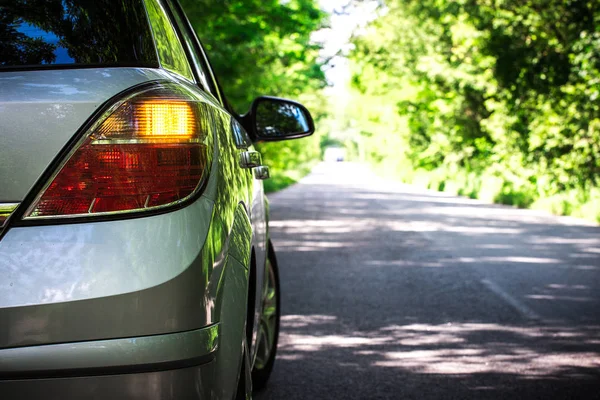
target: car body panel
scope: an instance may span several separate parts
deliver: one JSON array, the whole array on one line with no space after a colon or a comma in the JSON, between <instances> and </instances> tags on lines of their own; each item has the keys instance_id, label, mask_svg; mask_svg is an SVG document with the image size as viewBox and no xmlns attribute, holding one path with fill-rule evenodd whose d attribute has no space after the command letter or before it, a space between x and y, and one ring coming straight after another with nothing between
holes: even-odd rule
<instances>
[{"instance_id":1,"label":"car body panel","mask_svg":"<svg viewBox=\"0 0 600 400\"><path fill-rule=\"evenodd\" d=\"M0 242L0 269L5 277L1 280L0 331L0 348L51 343L124 337L182 331L201 327L215 322L212 314L213 294L206 292L211 278L219 282L219 264L224 258L226 236L219 217L212 213L213 205L209 199L202 198L193 204L175 212L149 217L119 221L12 228Z\"/></svg>"},{"instance_id":2,"label":"car body panel","mask_svg":"<svg viewBox=\"0 0 600 400\"><path fill-rule=\"evenodd\" d=\"M164 70L145 68L89 68L85 69L46 70L1 72L0 77L0 202L18 202L23 200L46 169L79 129L95 112L98 108L115 95L135 85L153 80L170 79L173 75Z\"/></svg>"},{"instance_id":3,"label":"car body panel","mask_svg":"<svg viewBox=\"0 0 600 400\"><path fill-rule=\"evenodd\" d=\"M54 379L0 380L0 391L3 400L39 399L50 400L110 400L153 400L176 399L215 399L219 390L215 390L216 384L216 360L204 365L178 369L140 373L118 374L110 374L94 376L79 376Z\"/></svg>"},{"instance_id":4,"label":"car body panel","mask_svg":"<svg viewBox=\"0 0 600 400\"><path fill-rule=\"evenodd\" d=\"M247 300L249 271L237 260L232 257L227 257L225 271L223 278L219 285L219 292L218 319L223 322L220 327L219 336L219 346L216 356L214 384L212 386L212 394L214 398L225 399L232 399L235 394L240 368L242 362L243 348L245 341L245 324L248 304Z\"/></svg>"},{"instance_id":5,"label":"car body panel","mask_svg":"<svg viewBox=\"0 0 600 400\"><path fill-rule=\"evenodd\" d=\"M0 358L9 359L16 354L42 354L47 346L69 347L69 343L86 343L91 348L106 346L117 341L156 335L160 336L188 332L213 324L219 324L221 344L209 369L218 383L209 385L218 398L229 398L234 394L246 329L248 282L252 250L258 238L248 210L255 209L255 217L264 217L264 212L252 206L257 187L251 170L240 166L240 151L230 128L235 121L213 98L207 98L214 137L214 150L210 175L201 196L182 208L154 215L111 221L73 220L66 224L24 226L13 222L0 241L0 268L7 277L0 284L0 351ZM35 380L27 379L19 382L4 378L0 383L0 393L11 393L12 388L23 388ZM85 375L85 368L76 365L75 371L57 369L58 376ZM9 374L11 367L0 363L0 376ZM37 371L21 369L25 377L34 378ZM187 83L201 97L207 95ZM164 79L174 79L168 74L161 74ZM92 398L100 392L88 393ZM266 240L264 233L259 239Z\"/></svg>"},{"instance_id":6,"label":"car body panel","mask_svg":"<svg viewBox=\"0 0 600 400\"><path fill-rule=\"evenodd\" d=\"M16 379L23 376L29 377L50 378L56 375L63 378L71 373L89 375L107 373L122 373L143 372L159 369L171 369L207 363L213 360L218 345L219 333L219 324L199 329L177 333L95 341L88 341L47 345L22 347L4 350L0 359L1 378Z\"/></svg>"},{"instance_id":7,"label":"car body panel","mask_svg":"<svg viewBox=\"0 0 600 400\"><path fill-rule=\"evenodd\" d=\"M260 317L268 241L268 205L262 185L255 177L252 169L240 162L244 152L256 151L240 122L241 118L226 108L216 80L200 44L186 45L187 55L197 47L201 62L190 63L195 77L205 76L203 87L161 68L71 68L0 72L0 203L20 203L0 237L0 398L22 398L122 398L126 399L191 398L233 398L243 361L247 364L246 375L251 372ZM210 172L195 194L170 208L109 216L39 220L22 219L24 211L64 156L101 112L126 93L153 82L170 82L187 87L204 105L209 128ZM174 4L160 0L162 12ZM248 338L247 316L252 318L251 334Z\"/></svg>"},{"instance_id":8,"label":"car body panel","mask_svg":"<svg viewBox=\"0 0 600 400\"><path fill-rule=\"evenodd\" d=\"M252 318L253 324L251 342L255 344L260 322L260 316L262 312L262 296L265 273L265 268L263 267L266 263L268 240L268 232L266 198L262 184L258 184L253 187L251 210L251 214L253 219L253 240L256 260L255 261L257 266L262 266L256 269L256 283L254 303L254 317ZM252 346L250 356L253 361L256 355L257 346Z\"/></svg>"},{"instance_id":9,"label":"car body panel","mask_svg":"<svg viewBox=\"0 0 600 400\"><path fill-rule=\"evenodd\" d=\"M224 127L231 123L238 128L225 132L218 143L227 144L220 148L220 165L225 183L218 188L216 200L217 207L223 210L231 210L233 205L232 200L236 198L245 198L244 205L252 226L252 248L254 252L255 276L253 293L262 293L264 278L267 246L268 242L264 191L262 183L258 183L254 177L251 169L240 169L240 155L244 152L255 151L243 127L234 120L222 123ZM250 359L254 359L256 347L251 345L255 342L262 309L261 296L256 296L249 301L254 301L254 316L252 320L252 330L250 348ZM228 212L223 211L226 225L230 227L231 221L236 217ZM225 113L224 118L231 118ZM235 211L240 212L239 208Z\"/></svg>"},{"instance_id":10,"label":"car body panel","mask_svg":"<svg viewBox=\"0 0 600 400\"><path fill-rule=\"evenodd\" d=\"M71 224L40 226L11 227L0 242L0 266L7 278L0 283L0 318L9 328L0 331L0 348L25 345L162 333L193 329L216 322L213 315L216 293L210 291L210 279L218 282L229 233L232 229L235 211L239 202L248 202L247 184L251 173L242 171L236 161L223 162L236 155L228 153L230 144L230 117L218 105L210 103L209 117L215 138L213 166L205 195L180 210L148 217L89 223L80 218ZM250 246L252 234L250 227L237 235L247 235L246 246ZM213 199L222 205L215 213ZM200 98L207 95L196 89ZM106 309L116 310L107 314Z\"/></svg>"},{"instance_id":11,"label":"car body panel","mask_svg":"<svg viewBox=\"0 0 600 400\"><path fill-rule=\"evenodd\" d=\"M0 310L6 308L83 300L139 291L160 285L180 275L199 257L200 250L206 238L211 220L213 202L204 196L190 206L167 214L117 221L17 227L11 228L0 242L0 267L3 272L3 278L0 282Z\"/></svg>"}]
</instances>

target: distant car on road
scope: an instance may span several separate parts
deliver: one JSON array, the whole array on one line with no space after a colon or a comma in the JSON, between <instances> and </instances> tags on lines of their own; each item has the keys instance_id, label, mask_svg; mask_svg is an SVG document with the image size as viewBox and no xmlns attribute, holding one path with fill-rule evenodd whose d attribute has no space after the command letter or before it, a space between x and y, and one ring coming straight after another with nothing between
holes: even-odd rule
<instances>
[{"instance_id":1,"label":"distant car on road","mask_svg":"<svg viewBox=\"0 0 600 400\"><path fill-rule=\"evenodd\" d=\"M202 47L180 6L173 0L79 0L35 2L16 0L0 7L0 399L245 399L266 383L274 363L279 327L279 288L276 253L269 239L268 206L262 183L270 174L252 143L301 137L312 134L315 126L307 109L293 101L270 97L258 97L243 117L231 111Z\"/></svg>"},{"instance_id":2,"label":"distant car on road","mask_svg":"<svg viewBox=\"0 0 600 400\"><path fill-rule=\"evenodd\" d=\"M328 162L340 162L344 161L345 157L345 151L343 148L339 147L329 147L325 149L324 158L324 160Z\"/></svg>"}]
</instances>

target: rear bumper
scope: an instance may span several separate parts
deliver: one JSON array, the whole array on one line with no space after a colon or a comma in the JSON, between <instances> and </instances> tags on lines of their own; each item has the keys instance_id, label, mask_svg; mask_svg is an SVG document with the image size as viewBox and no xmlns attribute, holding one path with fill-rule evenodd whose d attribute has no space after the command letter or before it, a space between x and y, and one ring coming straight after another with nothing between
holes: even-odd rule
<instances>
[{"instance_id":1,"label":"rear bumper","mask_svg":"<svg viewBox=\"0 0 600 400\"><path fill-rule=\"evenodd\" d=\"M162 214L116 221L13 227L6 232L0 243L0 349L53 344L96 341L105 339L150 336L190 331L216 323L214 308L217 303L216 285L221 279L225 247L225 241L210 236L214 226L222 228L212 201L203 196L185 208Z\"/></svg>"},{"instance_id":2,"label":"rear bumper","mask_svg":"<svg viewBox=\"0 0 600 400\"><path fill-rule=\"evenodd\" d=\"M212 398L209 383L213 381L215 361L202 366L158 372L153 372L134 374L110 375L54 379L16 380L0 381L0 397L4 400L30 399L57 400L108 400L159 400L208 399Z\"/></svg>"},{"instance_id":3,"label":"rear bumper","mask_svg":"<svg viewBox=\"0 0 600 400\"><path fill-rule=\"evenodd\" d=\"M0 350L0 396L3 400L14 399L116 399L135 399L206 398L210 392L210 383L215 381L215 357L219 340L219 325L213 325L206 328L164 335L24 347Z\"/></svg>"}]
</instances>

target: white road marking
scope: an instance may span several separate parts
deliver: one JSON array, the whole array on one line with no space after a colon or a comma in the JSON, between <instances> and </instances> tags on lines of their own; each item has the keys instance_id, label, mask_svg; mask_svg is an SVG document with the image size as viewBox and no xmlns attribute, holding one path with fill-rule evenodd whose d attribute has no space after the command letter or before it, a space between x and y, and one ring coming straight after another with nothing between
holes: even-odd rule
<instances>
[{"instance_id":1,"label":"white road marking","mask_svg":"<svg viewBox=\"0 0 600 400\"><path fill-rule=\"evenodd\" d=\"M485 285L487 288L498 296L528 319L533 320L541 320L541 318L538 314L528 307L510 295L497 285L493 282L487 279L482 279L481 283Z\"/></svg>"}]
</instances>

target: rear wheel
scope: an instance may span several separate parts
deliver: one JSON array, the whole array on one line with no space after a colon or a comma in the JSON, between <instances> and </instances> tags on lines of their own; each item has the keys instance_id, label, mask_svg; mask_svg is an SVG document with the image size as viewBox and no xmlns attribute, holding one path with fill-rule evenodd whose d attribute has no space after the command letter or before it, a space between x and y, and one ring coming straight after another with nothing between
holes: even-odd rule
<instances>
[{"instance_id":1,"label":"rear wheel","mask_svg":"<svg viewBox=\"0 0 600 400\"><path fill-rule=\"evenodd\" d=\"M265 281L262 294L262 313L261 313L257 339L257 352L252 375L253 389L260 390L265 387L271 373L275 359L278 340L280 320L280 292L277 262L272 244L269 241L269 247L265 275Z\"/></svg>"}]
</instances>

